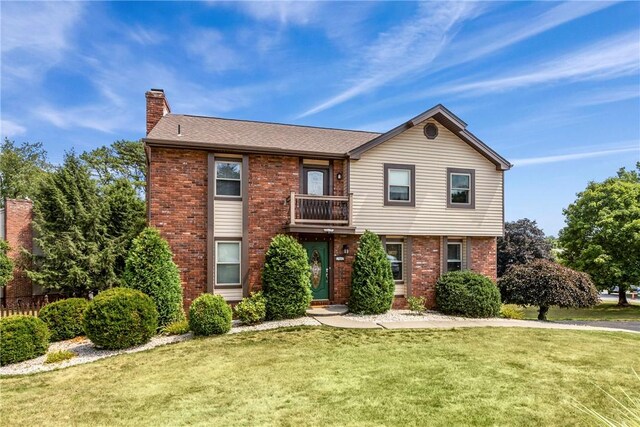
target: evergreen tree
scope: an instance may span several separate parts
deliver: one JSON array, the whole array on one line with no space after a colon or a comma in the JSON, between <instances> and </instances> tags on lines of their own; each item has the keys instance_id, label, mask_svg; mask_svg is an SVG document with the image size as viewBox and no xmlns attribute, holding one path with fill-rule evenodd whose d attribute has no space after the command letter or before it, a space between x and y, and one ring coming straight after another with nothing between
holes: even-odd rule
<instances>
[{"instance_id":1,"label":"evergreen tree","mask_svg":"<svg viewBox=\"0 0 640 427\"><path fill-rule=\"evenodd\" d=\"M161 236L157 229L149 227L143 230L138 237L133 240L132 247L126 259L126 267L123 279L123 286L138 290L150 296L155 302L158 312L158 326L164 326L176 321L184 320L182 289L178 268L172 259L172 253L168 244Z\"/></svg>"},{"instance_id":2,"label":"evergreen tree","mask_svg":"<svg viewBox=\"0 0 640 427\"><path fill-rule=\"evenodd\" d=\"M113 264L113 257L108 249L103 215L104 209L95 183L91 178L87 169L74 153L67 153L65 157L63 166L45 178L34 200L34 227L37 243L43 254L36 258L36 268L28 272L29 277L36 283L51 291L56 291L68 296L85 296L90 292L108 288L116 282Z\"/></svg>"},{"instance_id":3,"label":"evergreen tree","mask_svg":"<svg viewBox=\"0 0 640 427\"><path fill-rule=\"evenodd\" d=\"M13 262L8 256L9 247L8 243L4 240L0 240L0 287L4 286L12 279L13 275Z\"/></svg>"},{"instance_id":4,"label":"evergreen tree","mask_svg":"<svg viewBox=\"0 0 640 427\"><path fill-rule=\"evenodd\" d=\"M395 287L390 262L379 238L375 233L366 230L360 238L352 272L351 289L351 296L349 302L349 308L351 312L366 314L379 314L388 311L392 305Z\"/></svg>"}]
</instances>

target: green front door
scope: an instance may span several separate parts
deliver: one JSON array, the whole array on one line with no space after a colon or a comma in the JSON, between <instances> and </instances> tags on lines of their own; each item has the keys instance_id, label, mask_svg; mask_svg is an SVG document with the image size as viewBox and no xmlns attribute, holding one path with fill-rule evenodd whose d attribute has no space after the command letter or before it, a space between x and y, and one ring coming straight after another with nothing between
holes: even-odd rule
<instances>
[{"instance_id":1,"label":"green front door","mask_svg":"<svg viewBox=\"0 0 640 427\"><path fill-rule=\"evenodd\" d=\"M329 300L328 271L328 242L321 242L304 242L303 245L307 251L311 273L311 282L313 297L314 300Z\"/></svg>"}]
</instances>

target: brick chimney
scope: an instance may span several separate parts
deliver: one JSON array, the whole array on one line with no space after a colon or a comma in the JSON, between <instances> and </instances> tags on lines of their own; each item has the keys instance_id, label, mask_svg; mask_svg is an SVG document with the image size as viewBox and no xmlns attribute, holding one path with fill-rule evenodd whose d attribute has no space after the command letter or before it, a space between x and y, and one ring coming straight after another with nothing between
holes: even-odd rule
<instances>
[{"instance_id":1,"label":"brick chimney","mask_svg":"<svg viewBox=\"0 0 640 427\"><path fill-rule=\"evenodd\" d=\"M152 89L146 92L146 134L148 135L163 116L171 112L169 105L165 97L164 89Z\"/></svg>"}]
</instances>

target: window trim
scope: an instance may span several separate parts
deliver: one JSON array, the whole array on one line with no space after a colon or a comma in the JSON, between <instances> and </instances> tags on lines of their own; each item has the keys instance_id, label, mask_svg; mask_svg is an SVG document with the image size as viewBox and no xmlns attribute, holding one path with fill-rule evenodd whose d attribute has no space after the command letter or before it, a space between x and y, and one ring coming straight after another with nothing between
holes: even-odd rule
<instances>
[{"instance_id":1,"label":"window trim","mask_svg":"<svg viewBox=\"0 0 640 427\"><path fill-rule=\"evenodd\" d=\"M215 249L214 266L215 270L214 279L214 288L237 288L242 286L242 240L225 239L227 240L215 240ZM239 279L240 283L218 283L218 264L227 265L238 265L239 271ZM225 262L218 262L218 248L220 243L232 243L238 245L238 252L239 258L237 263Z\"/></svg>"},{"instance_id":2,"label":"window trim","mask_svg":"<svg viewBox=\"0 0 640 427\"><path fill-rule=\"evenodd\" d=\"M463 247L463 242L461 241L447 241L446 255L446 271L449 272L449 265L448 267L449 262L459 262L460 264L460 269L458 270L452 270L455 271L462 271L463 269L463 253L462 255ZM458 259L449 259L449 255L448 246L451 245L456 245L460 247L459 256L461 257Z\"/></svg>"},{"instance_id":3,"label":"window trim","mask_svg":"<svg viewBox=\"0 0 640 427\"><path fill-rule=\"evenodd\" d=\"M447 173L446 177L447 181L447 192L446 196L447 200L447 208L475 209L475 169L447 168ZM456 203L451 201L452 179L452 174L463 175L470 175L469 203Z\"/></svg>"},{"instance_id":4,"label":"window trim","mask_svg":"<svg viewBox=\"0 0 640 427\"><path fill-rule=\"evenodd\" d=\"M228 158L216 157L214 160L214 198L217 200L242 200L243 186L243 164L242 159L234 158ZM217 183L219 178L217 176L217 167L218 163L235 163L239 165L240 169L240 177L238 180L234 179L224 178L220 178L220 180L225 181L240 181L240 193L238 196L232 195L217 195Z\"/></svg>"},{"instance_id":5,"label":"window trim","mask_svg":"<svg viewBox=\"0 0 640 427\"><path fill-rule=\"evenodd\" d=\"M400 245L401 248L400 251L402 258L400 262L401 268L401 280L397 280L393 279L395 284L404 284L405 282L404 256L405 252L405 242L397 240L387 240L384 244L385 252L388 256L387 245Z\"/></svg>"},{"instance_id":6,"label":"window trim","mask_svg":"<svg viewBox=\"0 0 640 427\"><path fill-rule=\"evenodd\" d=\"M394 164L384 163L384 206L396 206L415 207L415 165L407 164ZM410 188L409 195L410 199L406 201L389 200L389 170L408 170L410 173Z\"/></svg>"}]
</instances>

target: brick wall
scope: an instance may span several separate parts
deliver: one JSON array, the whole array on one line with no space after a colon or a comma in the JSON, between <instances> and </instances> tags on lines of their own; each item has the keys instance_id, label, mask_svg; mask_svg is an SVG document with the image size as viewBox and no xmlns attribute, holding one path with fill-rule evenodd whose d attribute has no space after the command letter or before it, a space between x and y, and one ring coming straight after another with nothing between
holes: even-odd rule
<instances>
[{"instance_id":1,"label":"brick wall","mask_svg":"<svg viewBox=\"0 0 640 427\"><path fill-rule=\"evenodd\" d=\"M184 303L186 309L198 295L206 292L207 262L207 152L199 151L151 148L149 211L149 224L159 229L162 236L168 241L179 269L184 292Z\"/></svg>"},{"instance_id":2,"label":"brick wall","mask_svg":"<svg viewBox=\"0 0 640 427\"><path fill-rule=\"evenodd\" d=\"M351 281L352 265L354 261L357 250L359 236L355 235L335 235L333 251L334 260L336 256L341 256L346 259L343 261L334 261L333 293L332 303L339 304L346 304L350 298ZM349 247L349 254L344 256L343 247L346 243Z\"/></svg>"},{"instance_id":3,"label":"brick wall","mask_svg":"<svg viewBox=\"0 0 640 427\"><path fill-rule=\"evenodd\" d=\"M155 126L165 113L169 113L170 109L167 101L164 92L160 90L151 90L146 93L146 131L147 135Z\"/></svg>"},{"instance_id":4,"label":"brick wall","mask_svg":"<svg viewBox=\"0 0 640 427\"><path fill-rule=\"evenodd\" d=\"M440 237L430 236L412 236L412 252L411 256L412 268L412 296L423 296L427 299L426 305L429 309L435 306L435 286L440 274L441 263L440 246Z\"/></svg>"},{"instance_id":5,"label":"brick wall","mask_svg":"<svg viewBox=\"0 0 640 427\"><path fill-rule=\"evenodd\" d=\"M469 238L471 243L471 269L476 272L480 273L489 277L493 280L497 280L497 239L494 237L472 237L474 238Z\"/></svg>"},{"instance_id":6,"label":"brick wall","mask_svg":"<svg viewBox=\"0 0 640 427\"><path fill-rule=\"evenodd\" d=\"M272 237L279 233L283 232L283 228L288 221L289 213L289 206L285 202L291 191L299 192L299 159L295 157L274 156L266 155L249 155L249 190L248 211L249 241L247 242L249 251L249 287L252 292L261 288L261 273L264 263L264 258Z\"/></svg>"},{"instance_id":7,"label":"brick wall","mask_svg":"<svg viewBox=\"0 0 640 427\"><path fill-rule=\"evenodd\" d=\"M21 256L22 248L32 253L33 249L33 232L32 225L33 213L32 202L28 200L6 199L5 207L6 223L6 240L9 244L11 248L8 254L10 258L14 261L14 267L13 278L6 286L4 290L4 302L9 305L13 305L19 301L23 303L31 303L33 290L32 284L17 262Z\"/></svg>"},{"instance_id":8,"label":"brick wall","mask_svg":"<svg viewBox=\"0 0 640 427\"><path fill-rule=\"evenodd\" d=\"M347 194L346 187L347 185L346 162L342 160L333 160L333 196L343 196ZM342 180L338 180L338 176L339 172L342 176Z\"/></svg>"}]
</instances>

